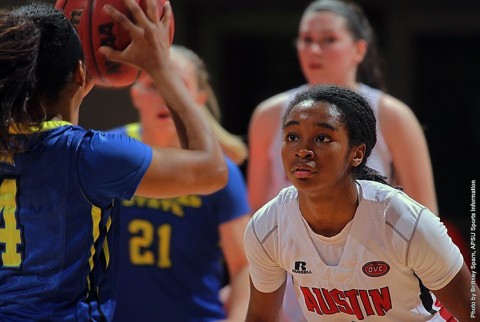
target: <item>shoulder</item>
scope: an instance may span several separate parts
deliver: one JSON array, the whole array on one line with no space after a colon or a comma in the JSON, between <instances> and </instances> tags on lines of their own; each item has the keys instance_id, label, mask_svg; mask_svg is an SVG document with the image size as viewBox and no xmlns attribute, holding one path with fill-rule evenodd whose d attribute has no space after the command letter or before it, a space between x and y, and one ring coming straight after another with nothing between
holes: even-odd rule
<instances>
[{"instance_id":1,"label":"shoulder","mask_svg":"<svg viewBox=\"0 0 480 322\"><path fill-rule=\"evenodd\" d=\"M380 116L382 119L382 121L386 121L394 125L398 121L404 120L408 120L415 117L413 112L411 108L407 104L400 100L388 94L384 93L380 96L379 106Z\"/></svg>"},{"instance_id":2,"label":"shoulder","mask_svg":"<svg viewBox=\"0 0 480 322\"><path fill-rule=\"evenodd\" d=\"M429 214L428 209L415 201L402 191L392 187L377 182L358 180L362 190L362 199L359 206L359 210L363 216L362 226L364 231L371 231L371 233L381 237L391 256L396 258L399 263L406 265L406 260L409 247L412 239L419 227L419 222L421 217Z\"/></svg>"},{"instance_id":3,"label":"shoulder","mask_svg":"<svg viewBox=\"0 0 480 322\"><path fill-rule=\"evenodd\" d=\"M258 104L253 113L252 117L252 121L259 119L270 120L268 119L276 118L276 119L280 118L285 110L285 108L288 103L298 92L307 87L307 85L304 85L282 92L271 97L265 100Z\"/></svg>"},{"instance_id":4,"label":"shoulder","mask_svg":"<svg viewBox=\"0 0 480 322\"><path fill-rule=\"evenodd\" d=\"M121 133L111 133L102 131L88 130L85 133L78 148L79 157L84 160L91 160L89 162L96 162L104 164L115 162L124 165L131 164L129 163L137 164L140 160L144 161L148 159L148 164L152 154L151 148L143 143L133 138ZM111 164L111 166L115 166L117 164Z\"/></svg>"},{"instance_id":5,"label":"shoulder","mask_svg":"<svg viewBox=\"0 0 480 322\"><path fill-rule=\"evenodd\" d=\"M249 136L257 139L251 141L254 143L260 141L268 142L278 130L281 125L281 119L288 103L295 93L298 92L299 88L296 88L277 94L261 102L254 110L250 119L249 126Z\"/></svg>"},{"instance_id":6,"label":"shoulder","mask_svg":"<svg viewBox=\"0 0 480 322\"><path fill-rule=\"evenodd\" d=\"M259 120L268 120L272 118L280 118L283 111L285 105L289 101L289 96L288 92L282 92L271 97L265 100L258 104L253 113L252 117L252 121Z\"/></svg>"},{"instance_id":7,"label":"shoulder","mask_svg":"<svg viewBox=\"0 0 480 322\"><path fill-rule=\"evenodd\" d=\"M281 220L287 218L284 214L288 213L290 208L294 207L297 199L298 193L295 187L292 186L282 189L276 197L272 199L259 209L256 212L253 216L250 223L258 239L261 240L265 239L271 232L278 229L278 226Z\"/></svg>"},{"instance_id":8,"label":"shoulder","mask_svg":"<svg viewBox=\"0 0 480 322\"><path fill-rule=\"evenodd\" d=\"M375 212L383 216L386 226L391 228L404 239L409 240L413 233L419 217L422 212L426 210L424 206L415 201L402 191L393 187L380 183L372 181L358 180L362 190L362 203L371 210L379 210Z\"/></svg>"}]
</instances>

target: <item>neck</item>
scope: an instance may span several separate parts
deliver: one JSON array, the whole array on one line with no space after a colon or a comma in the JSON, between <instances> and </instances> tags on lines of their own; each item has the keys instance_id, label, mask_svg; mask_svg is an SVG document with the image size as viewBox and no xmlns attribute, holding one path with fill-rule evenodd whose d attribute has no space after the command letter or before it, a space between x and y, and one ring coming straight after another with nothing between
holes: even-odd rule
<instances>
[{"instance_id":1,"label":"neck","mask_svg":"<svg viewBox=\"0 0 480 322\"><path fill-rule=\"evenodd\" d=\"M299 192L299 206L302 214L313 231L318 234L328 237L336 235L345 227L347 223L353 219L358 205L358 195L355 181L345 186L333 188L328 186L329 192L315 195L310 195Z\"/></svg>"},{"instance_id":2,"label":"neck","mask_svg":"<svg viewBox=\"0 0 480 322\"><path fill-rule=\"evenodd\" d=\"M79 117L78 108L74 108L73 102L68 103L59 102L61 103L55 104L50 106L49 111L47 115L47 120L62 120L68 122L77 126Z\"/></svg>"}]
</instances>

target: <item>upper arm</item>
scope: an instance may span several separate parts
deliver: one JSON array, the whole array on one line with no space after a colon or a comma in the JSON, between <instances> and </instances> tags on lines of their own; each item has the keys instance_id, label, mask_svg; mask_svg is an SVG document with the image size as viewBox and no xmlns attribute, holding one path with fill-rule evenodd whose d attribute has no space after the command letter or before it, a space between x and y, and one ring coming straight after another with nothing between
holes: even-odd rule
<instances>
[{"instance_id":1,"label":"upper arm","mask_svg":"<svg viewBox=\"0 0 480 322\"><path fill-rule=\"evenodd\" d=\"M80 184L84 193L90 201L95 204L110 203L112 198L116 198L127 199L131 197L148 168L151 162L152 154L150 147L128 136L117 133L105 133L94 131L89 131L85 136L78 148L76 155L76 162Z\"/></svg>"},{"instance_id":2,"label":"upper arm","mask_svg":"<svg viewBox=\"0 0 480 322\"><path fill-rule=\"evenodd\" d=\"M216 207L218 214L218 219L220 223L219 229L222 249L227 265L231 279L235 276L248 264L245 254L243 239L246 227L249 220L251 210L249 206L244 179L238 167L232 161L227 160L229 167L229 181L226 187L217 193L217 197L218 203Z\"/></svg>"},{"instance_id":3,"label":"upper arm","mask_svg":"<svg viewBox=\"0 0 480 322\"><path fill-rule=\"evenodd\" d=\"M247 171L247 180L250 204L254 210L258 209L269 200L271 196L266 195L269 189L267 187L271 181L270 176L271 163L269 154L272 142L277 131L280 126L283 107L288 96L280 94L260 104L255 110L251 118L249 125L248 137L249 149L249 157Z\"/></svg>"},{"instance_id":4,"label":"upper arm","mask_svg":"<svg viewBox=\"0 0 480 322\"><path fill-rule=\"evenodd\" d=\"M440 289L449 283L460 270L464 260L458 248L452 241L441 221L427 209L424 209L419 218L412 236L410 242L407 255L407 264L415 273L426 287L432 290Z\"/></svg>"},{"instance_id":5,"label":"upper arm","mask_svg":"<svg viewBox=\"0 0 480 322\"><path fill-rule=\"evenodd\" d=\"M256 289L256 288L250 279L250 297L247 314L246 322L278 321L279 312L282 304L285 290L286 283L284 282L281 287L274 291L269 293L264 293Z\"/></svg>"},{"instance_id":6,"label":"upper arm","mask_svg":"<svg viewBox=\"0 0 480 322\"><path fill-rule=\"evenodd\" d=\"M210 158L201 152L193 150L166 148L152 148L152 160L146 172L135 193L137 195L155 198L167 198L190 194L207 194L215 192L225 186L226 182L225 170L226 168L225 161L217 166L212 166Z\"/></svg>"},{"instance_id":7,"label":"upper arm","mask_svg":"<svg viewBox=\"0 0 480 322\"><path fill-rule=\"evenodd\" d=\"M220 225L220 234L222 249L228 269L230 277L231 278L240 272L248 264L245 253L243 238L248 221L250 218L250 214L246 214L232 220L224 223Z\"/></svg>"},{"instance_id":8,"label":"upper arm","mask_svg":"<svg viewBox=\"0 0 480 322\"><path fill-rule=\"evenodd\" d=\"M447 285L440 289L432 291L446 309L459 321L480 321L480 293L478 285L471 283L475 280L464 263L462 267L456 275Z\"/></svg>"},{"instance_id":9,"label":"upper arm","mask_svg":"<svg viewBox=\"0 0 480 322\"><path fill-rule=\"evenodd\" d=\"M415 115L411 109L403 103L396 99L388 95L383 95L380 101L379 114L379 121L380 127L392 156L395 177L396 181L395 183L403 187L404 191L417 201L427 207L437 215L438 211L434 181L433 171L427 142L422 128Z\"/></svg>"}]
</instances>

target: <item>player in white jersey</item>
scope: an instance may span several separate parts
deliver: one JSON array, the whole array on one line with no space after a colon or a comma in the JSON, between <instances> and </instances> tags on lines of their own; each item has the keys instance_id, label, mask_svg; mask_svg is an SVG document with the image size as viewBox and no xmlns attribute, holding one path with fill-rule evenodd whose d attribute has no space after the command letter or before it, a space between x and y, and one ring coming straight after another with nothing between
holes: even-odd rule
<instances>
[{"instance_id":1,"label":"player in white jersey","mask_svg":"<svg viewBox=\"0 0 480 322\"><path fill-rule=\"evenodd\" d=\"M436 215L400 190L386 184L382 175L365 165L376 143L376 122L374 114L367 101L360 95L350 89L328 85L318 85L299 92L291 102L283 118L283 142L281 152L285 172L293 186L284 189L272 200L255 213L245 232L245 245L250 267L251 287L249 308L246 321L272 321L277 318L282 302L287 276L291 276L301 308L308 321L454 321L452 314L460 321L480 321L480 302L471 300L472 296L480 299L480 290L475 284L459 250L453 243Z\"/></svg>"},{"instance_id":2,"label":"player in white jersey","mask_svg":"<svg viewBox=\"0 0 480 322\"><path fill-rule=\"evenodd\" d=\"M426 206L433 212L438 214L433 173L426 139L421 126L415 115L407 105L387 93L381 72L374 32L363 10L355 2L338 0L313 0L305 9L299 24L296 45L298 61L307 83L301 86L276 95L260 103L253 113L249 128L249 161L247 169L247 179L250 203L255 211L276 195L283 188L291 184L284 174L280 153L282 128L281 119L289 102L300 89L317 84L336 84L350 87L365 96L368 100L377 118L377 141L367 165L385 175L388 181L402 186L411 197ZM288 282L280 322L303 322L300 310L290 283Z\"/></svg>"}]
</instances>

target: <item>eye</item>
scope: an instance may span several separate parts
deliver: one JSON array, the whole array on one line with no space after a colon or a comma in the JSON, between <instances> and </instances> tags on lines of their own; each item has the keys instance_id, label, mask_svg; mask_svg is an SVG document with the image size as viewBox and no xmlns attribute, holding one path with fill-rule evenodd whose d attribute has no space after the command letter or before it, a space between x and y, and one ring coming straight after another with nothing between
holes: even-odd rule
<instances>
[{"instance_id":1,"label":"eye","mask_svg":"<svg viewBox=\"0 0 480 322\"><path fill-rule=\"evenodd\" d=\"M324 143L332 142L331 141L331 139L326 136L320 135L322 136L319 136L315 138L315 142Z\"/></svg>"},{"instance_id":2,"label":"eye","mask_svg":"<svg viewBox=\"0 0 480 322\"><path fill-rule=\"evenodd\" d=\"M308 36L302 36L304 37L299 37L297 40L298 43L301 44L308 45L313 43L314 42L312 37Z\"/></svg>"},{"instance_id":3,"label":"eye","mask_svg":"<svg viewBox=\"0 0 480 322\"><path fill-rule=\"evenodd\" d=\"M322 41L322 43L327 44L331 44L335 42L336 40L336 38L332 36L327 36L329 37L325 37Z\"/></svg>"},{"instance_id":4,"label":"eye","mask_svg":"<svg viewBox=\"0 0 480 322\"><path fill-rule=\"evenodd\" d=\"M287 142L291 142L296 141L298 137L294 134L288 133L290 134L285 135L285 141Z\"/></svg>"}]
</instances>

